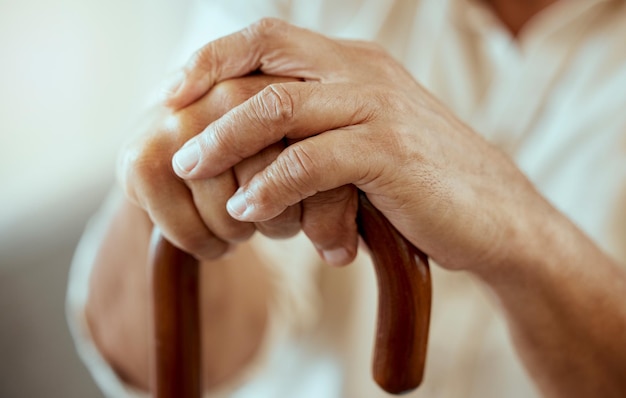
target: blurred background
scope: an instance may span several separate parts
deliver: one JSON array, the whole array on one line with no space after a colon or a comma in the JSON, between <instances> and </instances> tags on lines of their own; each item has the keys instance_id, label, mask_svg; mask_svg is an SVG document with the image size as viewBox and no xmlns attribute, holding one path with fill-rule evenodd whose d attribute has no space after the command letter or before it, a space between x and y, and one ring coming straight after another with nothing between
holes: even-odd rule
<instances>
[{"instance_id":1,"label":"blurred background","mask_svg":"<svg viewBox=\"0 0 626 398\"><path fill-rule=\"evenodd\" d=\"M149 95L156 91L170 71L170 60L184 28L186 1L162 0L105 1L85 0L0 0L0 397L102 397L76 355L65 320L64 301L67 274L74 249L89 216L95 211L114 179L114 167L117 151Z\"/></svg>"}]
</instances>

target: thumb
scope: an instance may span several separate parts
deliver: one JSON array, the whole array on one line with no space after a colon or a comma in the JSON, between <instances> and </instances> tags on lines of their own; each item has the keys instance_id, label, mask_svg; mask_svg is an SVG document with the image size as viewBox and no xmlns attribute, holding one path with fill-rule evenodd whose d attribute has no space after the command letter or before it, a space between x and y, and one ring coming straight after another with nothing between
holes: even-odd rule
<instances>
[{"instance_id":1,"label":"thumb","mask_svg":"<svg viewBox=\"0 0 626 398\"><path fill-rule=\"evenodd\" d=\"M231 78L245 76L257 70L269 75L290 77L316 81L324 80L325 76L333 75L341 65L340 58L327 54L340 53L339 44L324 36L289 24L279 19L266 18L242 30L208 43L197 51L188 62L184 69L184 75L181 83L166 100L167 105L176 109L182 108L193 102L209 91L217 83Z\"/></svg>"}]
</instances>

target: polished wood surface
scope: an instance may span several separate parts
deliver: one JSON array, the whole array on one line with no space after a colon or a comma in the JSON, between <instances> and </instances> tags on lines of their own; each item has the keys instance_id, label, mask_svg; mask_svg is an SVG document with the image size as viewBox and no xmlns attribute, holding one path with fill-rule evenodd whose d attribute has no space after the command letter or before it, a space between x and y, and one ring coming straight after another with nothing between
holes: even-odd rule
<instances>
[{"instance_id":1,"label":"polished wood surface","mask_svg":"<svg viewBox=\"0 0 626 398\"><path fill-rule=\"evenodd\" d=\"M423 376L427 345L431 302L431 282L427 256L404 238L368 200L361 192L358 218L359 232L370 250L377 277L379 296L378 315L373 364L373 377L382 389L393 394L401 394L412 390L420 384ZM150 250L151 267L153 330L151 377L152 394L159 398L201 398L201 362L198 278L198 263L194 258L171 245L155 229Z\"/></svg>"},{"instance_id":2,"label":"polished wood surface","mask_svg":"<svg viewBox=\"0 0 626 398\"><path fill-rule=\"evenodd\" d=\"M358 217L359 233L369 248L377 277L379 299L373 365L373 377L380 387L389 393L396 394L406 393L418 387L422 380L424 370L429 329L432 288L428 260L425 254L408 242L368 200L361 192Z\"/></svg>"},{"instance_id":3,"label":"polished wood surface","mask_svg":"<svg viewBox=\"0 0 626 398\"><path fill-rule=\"evenodd\" d=\"M201 397L202 385L199 298L199 267L196 259L175 247L160 235L159 231L155 228L152 238L149 258L150 264L151 302L152 321L151 384L152 396L159 398L194 398Z\"/></svg>"}]
</instances>

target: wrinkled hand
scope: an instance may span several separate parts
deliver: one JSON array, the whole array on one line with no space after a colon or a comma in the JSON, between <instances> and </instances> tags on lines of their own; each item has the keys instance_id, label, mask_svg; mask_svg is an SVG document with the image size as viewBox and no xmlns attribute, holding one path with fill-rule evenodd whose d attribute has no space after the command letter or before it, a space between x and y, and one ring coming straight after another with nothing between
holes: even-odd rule
<instances>
[{"instance_id":1,"label":"wrinkled hand","mask_svg":"<svg viewBox=\"0 0 626 398\"><path fill-rule=\"evenodd\" d=\"M245 240L257 229L270 237L284 237L293 235L300 230L300 204L288 207L272 220L258 223L241 222L234 219L226 212L226 201L238 189L239 185L248 182L253 175L271 163L285 146L279 141L231 168L208 178L197 180L182 180L173 173L171 166L172 155L188 140L229 110L249 98L270 83L293 81L293 79L259 75L222 82L214 87L198 101L188 107L175 111L162 107L155 110L157 115L149 115L153 121L144 134L139 136L122 151L118 173L128 197L145 210L170 241L201 259L214 259L225 253L232 244Z\"/></svg>"},{"instance_id":2,"label":"wrinkled hand","mask_svg":"<svg viewBox=\"0 0 626 398\"><path fill-rule=\"evenodd\" d=\"M337 41L277 20L266 19L246 29L210 43L198 51L185 69L185 78L169 99L169 107L186 106L222 80L259 70L267 74L295 77L302 81L272 84L210 125L175 155L173 165L176 173L187 181L213 177L275 143L287 140L291 143L270 165L250 179L228 202L228 212L237 220L257 222L272 219L289 207L316 194L352 184L365 192L371 201L405 237L444 267L469 269L504 262L512 246L506 241L523 228L524 213L544 201L509 159L466 126L415 81L409 73L378 46L361 42ZM350 211L349 219L354 219L354 209L336 202ZM354 193L342 201L355 201Z\"/></svg>"}]
</instances>

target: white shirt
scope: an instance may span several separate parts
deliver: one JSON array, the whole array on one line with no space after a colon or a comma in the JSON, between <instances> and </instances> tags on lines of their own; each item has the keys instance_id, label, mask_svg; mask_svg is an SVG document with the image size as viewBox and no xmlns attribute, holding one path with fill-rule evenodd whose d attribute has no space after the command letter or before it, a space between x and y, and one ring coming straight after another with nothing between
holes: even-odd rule
<instances>
[{"instance_id":1,"label":"white shirt","mask_svg":"<svg viewBox=\"0 0 626 398\"><path fill-rule=\"evenodd\" d=\"M281 1L225 1L198 6L181 59L213 37L242 27L264 16L276 16L332 36L380 41L424 85L473 128L511 156L526 175L548 199L621 264L626 264L626 25L626 3L622 0L568 0L554 4L532 20L515 40L483 5L466 0L377 1L357 0L339 2ZM274 263L281 276L280 290L273 307L271 332L260 357L235 384L210 396L255 397L387 397L371 379L372 346L377 304L374 274L366 256L360 254L355 264L341 270L321 265L309 244L301 237L284 242L257 238L258 250ZM434 294L427 365L423 385L408 397L532 397L538 394L515 353L502 314L487 288L466 273L445 271L432 264ZM91 263L109 209L104 209L86 234L75 257L68 296L69 317L79 350L101 387L111 398L140 395L122 385L92 345L82 315Z\"/></svg>"}]
</instances>

